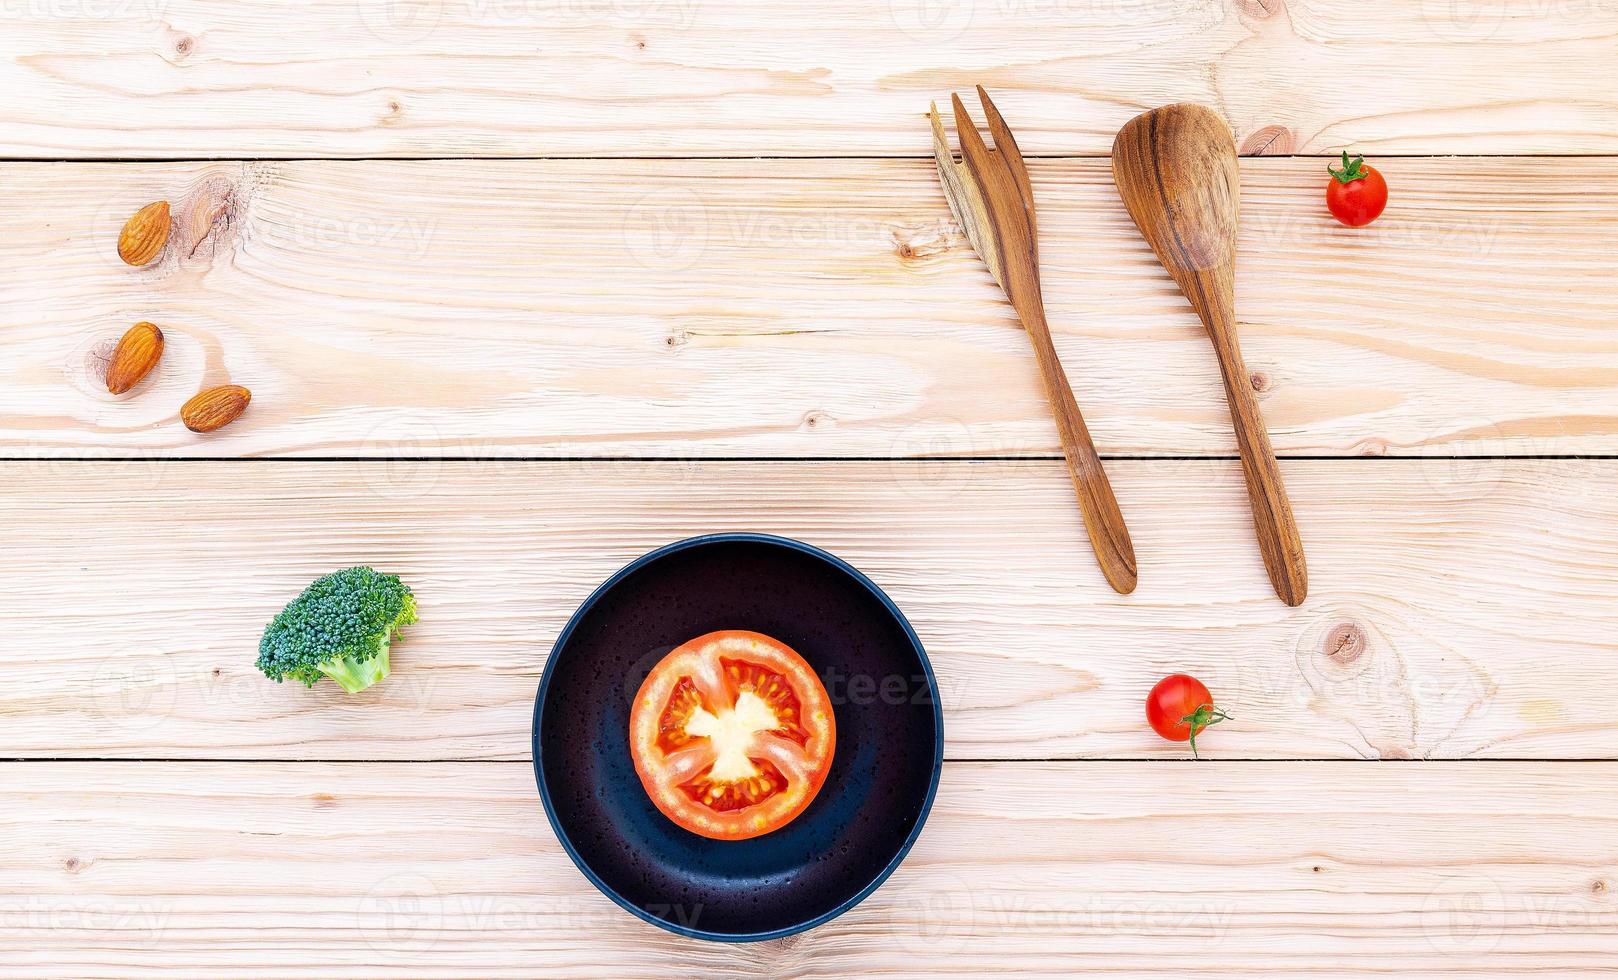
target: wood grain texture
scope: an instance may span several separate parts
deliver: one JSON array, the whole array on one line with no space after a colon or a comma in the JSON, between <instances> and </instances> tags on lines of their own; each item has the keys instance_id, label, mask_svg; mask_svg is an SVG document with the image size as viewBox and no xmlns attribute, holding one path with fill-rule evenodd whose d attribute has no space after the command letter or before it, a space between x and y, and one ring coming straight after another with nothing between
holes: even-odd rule
<instances>
[{"instance_id":1,"label":"wood grain texture","mask_svg":"<svg viewBox=\"0 0 1618 980\"><path fill-rule=\"evenodd\" d=\"M1013 136L988 94L980 86L977 90L995 146L988 148L958 95L951 94L953 114L963 159L956 164L946 145L935 148L945 195L967 238L1003 291L1029 335L1086 531L1104 577L1118 593L1131 594L1138 582L1137 561L1124 519L1053 342L1041 290L1036 205L1024 160ZM930 113L936 142L942 139L942 127L935 110Z\"/></svg>"},{"instance_id":2,"label":"wood grain texture","mask_svg":"<svg viewBox=\"0 0 1618 980\"><path fill-rule=\"evenodd\" d=\"M1243 481L1236 461L1120 461L1110 468L1141 557L1141 587L1129 597L1108 590L1094 564L1060 461L779 463L469 462L403 460L371 463L256 461L6 463L0 471L0 539L6 542L7 585L0 600L0 744L9 757L372 759L520 759L528 754L532 699L548 650L569 615L599 582L640 553L687 535L734 529L784 533L830 549L872 576L910 616L938 671L950 759L1075 757L1183 758L1185 747L1160 741L1142 724L1143 697L1158 678L1180 669L1202 677L1235 717L1201 740L1202 754L1219 758L1618 758L1608 701L1584 696L1605 684L1614 658L1618 608L1610 599L1618 546L1618 460L1378 460L1283 463L1315 566L1311 599L1294 611L1274 599L1253 541ZM359 562L402 575L419 596L421 620L395 648L391 678L358 696L267 682L253 666L262 625L316 575Z\"/></svg>"},{"instance_id":3,"label":"wood grain texture","mask_svg":"<svg viewBox=\"0 0 1618 980\"><path fill-rule=\"evenodd\" d=\"M1308 591L1306 561L1297 527L1248 370L1238 344L1233 280L1240 223L1240 177L1235 147L1226 121L1204 106L1182 103L1150 110L1134 118L1120 130L1112 154L1114 177L1124 204L1156 255L1178 284L1207 330L1225 389L1252 509L1257 539L1276 593L1290 606L1301 605Z\"/></svg>"},{"instance_id":4,"label":"wood grain texture","mask_svg":"<svg viewBox=\"0 0 1618 980\"><path fill-rule=\"evenodd\" d=\"M1351 145L1372 153L1592 153L1618 150L1618 95L1611 70L1618 12L1607 3L1453 2L1446 0L1188 0L1174 3L863 0L661 0L477 2L309 0L292 11L271 0L167 0L113 5L18 3L8 8L0 43L0 154L32 157L547 156L568 155L917 155L927 144L918 109L941 93L982 83L999 93L1030 154L1105 153L1118 126L1144 108L1184 100L1210 103L1232 121L1247 152L1332 154Z\"/></svg>"},{"instance_id":5,"label":"wood grain texture","mask_svg":"<svg viewBox=\"0 0 1618 980\"><path fill-rule=\"evenodd\" d=\"M1060 449L1035 362L1014 314L952 222L931 160L906 161L346 162L176 166L11 164L0 167L0 337L0 454L36 457L128 455L777 456L1054 455ZM1342 229L1324 211L1321 160L1244 160L1243 229L1236 295L1245 351L1277 451L1283 454L1618 453L1618 338L1611 329L1618 201L1589 190L1618 181L1618 160L1404 160L1388 167L1395 205L1369 229ZM1031 162L1039 202L1043 290L1056 345L1103 454L1234 454L1228 410L1203 330L1124 213L1105 160ZM139 319L156 322L169 340L162 365L142 386L113 402L98 378L106 348ZM136 207L170 197L181 228L167 256L150 270L128 270L113 253L119 226ZM254 391L250 417L206 438L185 432L176 409L201 387L233 381Z\"/></svg>"},{"instance_id":6,"label":"wood grain texture","mask_svg":"<svg viewBox=\"0 0 1618 980\"><path fill-rule=\"evenodd\" d=\"M571 865L544 820L527 764L13 763L0 766L0 868L8 887L0 914L0 967L8 977L230 975L268 977L530 975L613 978L664 977L980 976L1006 970L1028 975L1148 978L1162 975L1371 978L1397 973L1476 980L1524 972L1557 977L1609 975L1618 953L1618 819L1589 796L1618 777L1614 763L1366 765L1336 764L969 763L947 765L932 816L905 864L863 904L817 930L784 940L732 946L679 939L632 918L595 891Z\"/></svg>"}]
</instances>

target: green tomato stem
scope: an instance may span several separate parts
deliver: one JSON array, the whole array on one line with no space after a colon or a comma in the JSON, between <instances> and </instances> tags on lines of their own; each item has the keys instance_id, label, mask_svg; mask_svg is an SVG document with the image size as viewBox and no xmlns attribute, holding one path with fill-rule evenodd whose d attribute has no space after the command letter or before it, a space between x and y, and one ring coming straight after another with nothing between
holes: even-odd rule
<instances>
[{"instance_id":1,"label":"green tomato stem","mask_svg":"<svg viewBox=\"0 0 1618 980\"><path fill-rule=\"evenodd\" d=\"M1328 165L1328 171L1339 183L1346 184L1359 180L1365 179L1367 175L1363 156L1357 156L1351 160L1346 150L1342 154L1342 167L1338 169Z\"/></svg>"},{"instance_id":2,"label":"green tomato stem","mask_svg":"<svg viewBox=\"0 0 1618 980\"><path fill-rule=\"evenodd\" d=\"M1189 726L1190 732L1188 741L1193 752L1194 759L1200 759L1196 745L1196 736L1208 727L1223 721L1230 720L1230 716L1211 704L1205 704L1198 707L1192 714L1182 717L1181 721Z\"/></svg>"}]
</instances>

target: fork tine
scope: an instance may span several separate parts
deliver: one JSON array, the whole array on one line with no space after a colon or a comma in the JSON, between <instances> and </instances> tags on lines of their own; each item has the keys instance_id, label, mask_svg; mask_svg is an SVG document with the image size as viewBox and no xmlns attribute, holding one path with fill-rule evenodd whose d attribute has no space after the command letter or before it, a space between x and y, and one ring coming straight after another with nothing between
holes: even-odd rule
<instances>
[{"instance_id":1,"label":"fork tine","mask_svg":"<svg viewBox=\"0 0 1618 980\"><path fill-rule=\"evenodd\" d=\"M971 246L985 263L992 278L1002 284L999 257L992 234L987 233L988 217L979 186L966 167L956 160L950 149L947 135L934 103L929 113L934 139L934 153L946 198L952 213Z\"/></svg>"},{"instance_id":2,"label":"fork tine","mask_svg":"<svg viewBox=\"0 0 1618 980\"><path fill-rule=\"evenodd\" d=\"M937 108L936 101L930 103L928 115L931 125L935 158L942 164L955 162L942 121Z\"/></svg>"},{"instance_id":3,"label":"fork tine","mask_svg":"<svg viewBox=\"0 0 1618 980\"><path fill-rule=\"evenodd\" d=\"M1023 222L1015 229L1002 225L1008 215L997 213L998 209L991 203L997 187L1016 198L1016 203L1021 204L1020 194L1015 185L1015 179L1006 167L1003 156L988 148L958 95L952 93L952 102L957 124L957 135L964 161L964 183L973 190L974 211L982 216L979 225L979 249L997 282L1006 286L1003 250L1029 247L1022 237L1027 230L1025 209ZM1034 258L1036 253L1029 251L1029 257Z\"/></svg>"},{"instance_id":4,"label":"fork tine","mask_svg":"<svg viewBox=\"0 0 1618 980\"><path fill-rule=\"evenodd\" d=\"M989 188L1005 181L1012 183L1014 192L1021 194L1015 187L1015 179L1004 163L1004 156L988 148L958 95L952 94L952 101L957 124L957 136L968 173L971 179L987 198Z\"/></svg>"},{"instance_id":5,"label":"fork tine","mask_svg":"<svg viewBox=\"0 0 1618 980\"><path fill-rule=\"evenodd\" d=\"M1014 137L997 108L982 85L977 85L976 89L985 113L988 125L995 142L995 150L1000 153L1012 175L1022 200L1027 216L1030 231L1036 253L1038 241L1034 202L1030 179L1022 155Z\"/></svg>"},{"instance_id":6,"label":"fork tine","mask_svg":"<svg viewBox=\"0 0 1618 980\"><path fill-rule=\"evenodd\" d=\"M971 239L970 228L967 218L962 214L962 203L964 196L957 164L955 160L935 102L930 104L929 116L932 130L934 153L941 182L944 186L946 199L957 222Z\"/></svg>"},{"instance_id":7,"label":"fork tine","mask_svg":"<svg viewBox=\"0 0 1618 980\"><path fill-rule=\"evenodd\" d=\"M957 138L961 149L963 160L972 181L982 188L988 188L991 179L990 172L996 165L994 154L986 145L974 122L957 94L952 93L952 102L957 128Z\"/></svg>"},{"instance_id":8,"label":"fork tine","mask_svg":"<svg viewBox=\"0 0 1618 980\"><path fill-rule=\"evenodd\" d=\"M958 138L964 162L976 173L977 168L988 160L989 149L984 142L975 122L968 113L958 94L952 93L951 98Z\"/></svg>"}]
</instances>

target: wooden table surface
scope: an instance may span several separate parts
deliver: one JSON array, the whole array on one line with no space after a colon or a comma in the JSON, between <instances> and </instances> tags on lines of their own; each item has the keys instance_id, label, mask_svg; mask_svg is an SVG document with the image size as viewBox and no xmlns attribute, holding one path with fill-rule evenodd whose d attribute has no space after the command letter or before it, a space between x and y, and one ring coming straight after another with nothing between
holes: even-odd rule
<instances>
[{"instance_id":1,"label":"wooden table surface","mask_svg":"<svg viewBox=\"0 0 1618 980\"><path fill-rule=\"evenodd\" d=\"M0 8L0 516L0 975L962 977L1005 969L1054 976L1586 976L1618 973L1618 725L1611 688L1618 638L1618 6L1602 0L780 0L440 1L64 0ZM542 816L528 755L532 696L552 640L591 588L632 557L679 537L730 528L784 533L832 550L871 575L906 610L937 668L948 738L940 796L917 846L893 878L855 910L805 935L739 947L679 939L622 913L573 869ZM1242 147L1241 335L1310 557L1311 597L1290 610L1271 594L1255 543L1216 366L1199 324L1122 211L1105 157L1114 131L1137 111L1183 99L1220 109ZM1134 535L1142 574L1133 596L1110 592L1090 556L1026 336L949 216L929 155L926 104L978 82L991 88L1032 161L1048 304L1057 343ZM403 574L422 604L387 681L359 695L267 682L252 663L263 622L315 575L356 562ZM1140 706L1154 680L1178 669L1203 677L1237 719L1207 734L1200 764L1149 732ZM1393 187L1388 213L1362 231L1338 227L1321 207L1327 159L1346 147L1372 154ZM159 373L127 396L109 397L100 378L109 344L137 319L153 319L170 339ZM112 250L123 218L155 198L173 200L181 236L157 266L133 271ZM249 414L211 437L184 430L176 406L202 386L230 380L253 389Z\"/></svg>"}]
</instances>

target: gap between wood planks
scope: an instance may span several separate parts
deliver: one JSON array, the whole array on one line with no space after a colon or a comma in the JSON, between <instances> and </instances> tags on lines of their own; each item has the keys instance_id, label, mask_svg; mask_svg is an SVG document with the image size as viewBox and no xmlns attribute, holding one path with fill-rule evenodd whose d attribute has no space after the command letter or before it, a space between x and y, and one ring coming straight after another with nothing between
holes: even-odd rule
<instances>
[{"instance_id":1,"label":"gap between wood planks","mask_svg":"<svg viewBox=\"0 0 1618 980\"><path fill-rule=\"evenodd\" d=\"M555 456L304 456L284 454L237 457L144 455L140 456L59 456L58 461L81 463L142 463L157 460L166 462L357 463L402 462L497 463L694 463L837 463L880 462L895 463L1060 461L1065 457L1057 454L940 456L936 455L904 456L613 456L591 455ZM1276 458L1285 461L1314 461L1337 462L1368 460L1488 460L1511 461L1536 460L1618 460L1618 454L1480 454L1406 455L1378 454L1359 456L1279 453ZM1235 454L1183 455L1100 454L1103 460L1154 462L1159 461L1237 461ZM3 456L0 463L39 463L40 457Z\"/></svg>"},{"instance_id":2,"label":"gap between wood planks","mask_svg":"<svg viewBox=\"0 0 1618 980\"><path fill-rule=\"evenodd\" d=\"M745 154L704 155L620 156L582 155L427 155L386 156L364 155L291 156L171 157L69 157L0 155L0 163L99 164L171 164L198 165L238 163L399 162L568 162L573 161L628 162L818 161L933 161L929 154L907 154L876 156L859 154L799 155ZM1500 159L1523 158L1555 160L1597 160L1618 158L1618 154L1598 153L1540 153L1523 151L1484 153L1419 153L1379 152L1370 155L1380 159L1434 160L1439 159ZM1052 161L1109 159L1109 153L1025 154L1024 160ZM1292 159L1337 160L1337 153L1240 154L1240 159Z\"/></svg>"},{"instance_id":3,"label":"gap between wood planks","mask_svg":"<svg viewBox=\"0 0 1618 980\"><path fill-rule=\"evenodd\" d=\"M1147 763L1169 765L1188 763L1263 765L1327 764L1362 765L1367 763L1406 765L1410 764L1583 763L1618 764L1618 760L1600 757L1563 757L1553 758L1519 757L1371 758L1271 757L1221 757L1217 759L1118 757L1053 756L1034 758L991 757L983 758L944 758L945 765L1012 764L1130 764ZM203 763L213 764L338 765L502 765L533 766L533 759L475 759L471 758L401 759L302 758L240 757L226 758L205 756L131 757L0 757L0 765L18 763L178 764Z\"/></svg>"}]
</instances>

